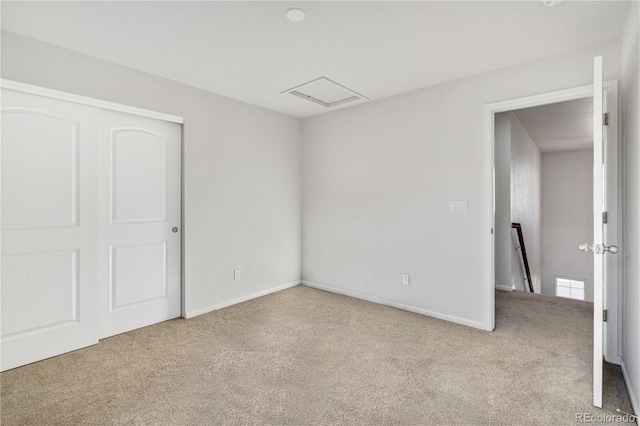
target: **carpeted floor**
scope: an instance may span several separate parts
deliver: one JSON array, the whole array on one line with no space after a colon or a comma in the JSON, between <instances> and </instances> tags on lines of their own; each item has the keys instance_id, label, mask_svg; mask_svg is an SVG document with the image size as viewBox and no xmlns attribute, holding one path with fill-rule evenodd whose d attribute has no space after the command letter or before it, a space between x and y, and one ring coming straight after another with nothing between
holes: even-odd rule
<instances>
[{"instance_id":1,"label":"carpeted floor","mask_svg":"<svg viewBox=\"0 0 640 426\"><path fill-rule=\"evenodd\" d=\"M179 425L437 425L464 424L477 425L574 424L576 413L617 414L615 408L632 411L619 368L608 364L605 369L605 410L591 407L592 304L516 292L496 292L496 331L491 333L335 294L300 286L188 320L173 320L103 340L98 345L1 373L1 425L79 425L114 424Z\"/></svg>"}]
</instances>

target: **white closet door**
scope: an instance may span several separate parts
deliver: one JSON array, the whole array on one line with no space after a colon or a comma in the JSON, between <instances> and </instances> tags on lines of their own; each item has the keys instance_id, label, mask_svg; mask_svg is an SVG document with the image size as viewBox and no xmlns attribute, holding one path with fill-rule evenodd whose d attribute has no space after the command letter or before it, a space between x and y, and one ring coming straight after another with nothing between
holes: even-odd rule
<instances>
[{"instance_id":1,"label":"white closet door","mask_svg":"<svg viewBox=\"0 0 640 426\"><path fill-rule=\"evenodd\" d=\"M1 370L5 370L97 343L98 339L99 304L98 243L99 229L98 225L97 166L97 112L95 108L6 89L2 89L1 174L2 281L1 288Z\"/></svg>"},{"instance_id":2,"label":"white closet door","mask_svg":"<svg viewBox=\"0 0 640 426\"><path fill-rule=\"evenodd\" d=\"M117 112L104 110L100 112L101 155L103 167L101 171L102 271L102 316L100 337L103 338L180 316L181 306L181 128L179 124Z\"/></svg>"}]
</instances>

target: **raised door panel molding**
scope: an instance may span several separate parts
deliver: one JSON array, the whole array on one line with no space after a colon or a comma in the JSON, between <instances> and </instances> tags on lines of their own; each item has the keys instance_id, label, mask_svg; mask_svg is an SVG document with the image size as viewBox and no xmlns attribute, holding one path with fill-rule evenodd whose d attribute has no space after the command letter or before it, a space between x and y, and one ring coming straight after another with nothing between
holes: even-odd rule
<instances>
[{"instance_id":1,"label":"raised door panel molding","mask_svg":"<svg viewBox=\"0 0 640 426\"><path fill-rule=\"evenodd\" d=\"M148 129L129 127L111 129L110 153L111 157L111 224L163 222L167 220L168 177L167 150L168 146L166 137Z\"/></svg>"},{"instance_id":2,"label":"raised door panel molding","mask_svg":"<svg viewBox=\"0 0 640 426\"><path fill-rule=\"evenodd\" d=\"M54 327L60 327L77 323L79 319L78 292L78 250L64 250L60 251L2 256L1 319L2 319L1 332L3 342L9 339L18 337L27 333L43 332Z\"/></svg>"},{"instance_id":3,"label":"raised door panel molding","mask_svg":"<svg viewBox=\"0 0 640 426\"><path fill-rule=\"evenodd\" d=\"M145 244L121 246L111 246L111 275L110 279L111 295L110 312L128 308L160 299L166 299L168 291L167 268L167 240Z\"/></svg>"},{"instance_id":4,"label":"raised door panel molding","mask_svg":"<svg viewBox=\"0 0 640 426\"><path fill-rule=\"evenodd\" d=\"M78 125L54 113L36 108L2 108L2 229L15 229L78 226Z\"/></svg>"}]
</instances>

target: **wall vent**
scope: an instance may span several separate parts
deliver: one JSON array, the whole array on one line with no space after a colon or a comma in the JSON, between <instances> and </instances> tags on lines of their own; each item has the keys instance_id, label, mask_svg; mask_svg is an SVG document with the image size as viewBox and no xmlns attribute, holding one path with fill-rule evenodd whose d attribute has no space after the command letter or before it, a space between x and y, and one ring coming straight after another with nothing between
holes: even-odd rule
<instances>
[{"instance_id":1,"label":"wall vent","mask_svg":"<svg viewBox=\"0 0 640 426\"><path fill-rule=\"evenodd\" d=\"M281 92L281 94L287 93L307 100L328 108L354 101L361 100L368 100L368 98L323 76Z\"/></svg>"}]
</instances>

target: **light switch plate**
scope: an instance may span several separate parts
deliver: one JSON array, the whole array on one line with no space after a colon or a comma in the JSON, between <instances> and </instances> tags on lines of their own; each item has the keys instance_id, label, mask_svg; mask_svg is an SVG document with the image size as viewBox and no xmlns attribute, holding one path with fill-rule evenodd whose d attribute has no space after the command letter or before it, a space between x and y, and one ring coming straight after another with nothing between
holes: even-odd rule
<instances>
[{"instance_id":1,"label":"light switch plate","mask_svg":"<svg viewBox=\"0 0 640 426\"><path fill-rule=\"evenodd\" d=\"M450 201L450 212L453 213L467 213L468 211L468 202L465 200L453 200L455 201Z\"/></svg>"}]
</instances>

